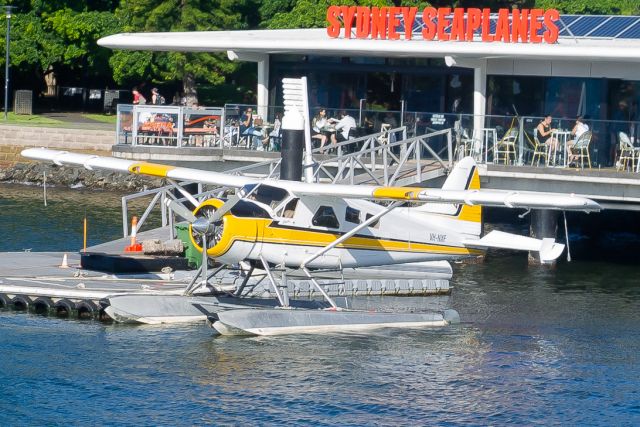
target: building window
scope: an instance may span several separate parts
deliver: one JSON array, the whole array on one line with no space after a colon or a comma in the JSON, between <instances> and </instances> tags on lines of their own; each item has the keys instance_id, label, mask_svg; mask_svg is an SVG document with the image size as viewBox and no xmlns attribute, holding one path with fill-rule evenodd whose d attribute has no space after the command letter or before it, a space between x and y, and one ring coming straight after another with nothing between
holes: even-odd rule
<instances>
[{"instance_id":1,"label":"building window","mask_svg":"<svg viewBox=\"0 0 640 427\"><path fill-rule=\"evenodd\" d=\"M360 211L351 207L347 206L345 214L345 220L352 223L356 224L360 224Z\"/></svg>"},{"instance_id":2,"label":"building window","mask_svg":"<svg viewBox=\"0 0 640 427\"><path fill-rule=\"evenodd\" d=\"M331 228L339 228L339 222L332 207L328 206L320 206L312 219L312 225L317 226Z\"/></svg>"}]
</instances>

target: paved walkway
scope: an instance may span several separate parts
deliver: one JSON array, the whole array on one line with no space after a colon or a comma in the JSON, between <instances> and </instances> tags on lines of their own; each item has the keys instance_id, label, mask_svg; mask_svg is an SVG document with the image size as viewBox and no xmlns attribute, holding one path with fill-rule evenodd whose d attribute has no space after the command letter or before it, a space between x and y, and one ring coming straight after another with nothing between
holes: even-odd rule
<instances>
[{"instance_id":1,"label":"paved walkway","mask_svg":"<svg viewBox=\"0 0 640 427\"><path fill-rule=\"evenodd\" d=\"M58 120L64 122L66 128L67 127L81 129L110 130L115 130L115 124L106 123L89 118L83 115L83 113L77 112L48 112L40 114L43 117Z\"/></svg>"}]
</instances>

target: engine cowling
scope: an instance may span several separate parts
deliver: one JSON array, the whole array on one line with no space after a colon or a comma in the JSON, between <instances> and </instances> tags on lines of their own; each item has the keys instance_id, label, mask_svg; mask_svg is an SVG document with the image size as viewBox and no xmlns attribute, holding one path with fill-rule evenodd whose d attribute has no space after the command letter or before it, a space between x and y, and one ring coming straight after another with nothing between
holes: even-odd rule
<instances>
[{"instance_id":1,"label":"engine cowling","mask_svg":"<svg viewBox=\"0 0 640 427\"><path fill-rule=\"evenodd\" d=\"M258 241L258 230L260 226L259 222L264 220L257 218L235 217L231 212L227 212L220 221L212 224L211 230L207 235L207 255L223 263L232 264L246 259L254 249ZM200 204L193 212L196 217L212 218L216 210L220 208L225 202L219 199L208 199ZM189 229L191 240L198 251L202 252L202 236L195 232L190 224Z\"/></svg>"}]
</instances>

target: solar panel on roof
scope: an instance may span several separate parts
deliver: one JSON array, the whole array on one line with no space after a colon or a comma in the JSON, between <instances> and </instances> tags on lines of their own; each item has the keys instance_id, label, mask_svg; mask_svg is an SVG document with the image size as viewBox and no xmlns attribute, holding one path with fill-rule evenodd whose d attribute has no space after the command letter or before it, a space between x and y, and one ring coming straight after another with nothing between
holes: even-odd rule
<instances>
[{"instance_id":1,"label":"solar panel on roof","mask_svg":"<svg viewBox=\"0 0 640 427\"><path fill-rule=\"evenodd\" d=\"M490 33L494 34L496 30L496 26L497 16L493 16L490 22Z\"/></svg>"},{"instance_id":2,"label":"solar panel on roof","mask_svg":"<svg viewBox=\"0 0 640 427\"><path fill-rule=\"evenodd\" d=\"M635 39L640 38L640 20L639 22L635 24L631 27L626 30L621 34L616 38L631 39Z\"/></svg>"},{"instance_id":3,"label":"solar panel on roof","mask_svg":"<svg viewBox=\"0 0 640 427\"><path fill-rule=\"evenodd\" d=\"M570 35L568 31L565 27L568 26L575 21L581 17L582 16L576 15L561 15L559 20L558 22L558 26L560 30L560 35Z\"/></svg>"},{"instance_id":4,"label":"solar panel on roof","mask_svg":"<svg viewBox=\"0 0 640 427\"><path fill-rule=\"evenodd\" d=\"M640 39L640 16L602 16L580 15L561 15L557 25L559 29L559 35L563 37L589 38L593 37L610 38ZM419 35L424 27L421 13L418 13L412 29L415 36ZM495 33L498 14L491 14L490 21L490 32ZM400 34L404 32L404 21L401 17L401 22L397 30ZM541 35L547 30L544 24L537 34ZM481 27L474 31L474 36L479 36L482 31ZM451 31L450 25L444 30L448 33ZM446 17L451 21L453 14ZM435 17L432 21L437 24L437 20Z\"/></svg>"},{"instance_id":5,"label":"solar panel on roof","mask_svg":"<svg viewBox=\"0 0 640 427\"><path fill-rule=\"evenodd\" d=\"M617 17L613 17L603 25L590 33L589 34L590 37L614 37L638 20L638 17L628 17L621 16Z\"/></svg>"},{"instance_id":6,"label":"solar panel on roof","mask_svg":"<svg viewBox=\"0 0 640 427\"><path fill-rule=\"evenodd\" d=\"M594 29L598 25L605 21L608 17L598 16L585 16L581 19L576 21L569 26L572 34L577 37L584 36Z\"/></svg>"}]
</instances>

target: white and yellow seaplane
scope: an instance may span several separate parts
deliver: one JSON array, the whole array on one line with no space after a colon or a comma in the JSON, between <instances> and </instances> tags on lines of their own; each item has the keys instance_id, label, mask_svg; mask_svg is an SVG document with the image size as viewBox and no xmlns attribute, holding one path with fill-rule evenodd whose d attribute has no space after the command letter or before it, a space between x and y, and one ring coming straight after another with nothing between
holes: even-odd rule
<instances>
[{"instance_id":1,"label":"white and yellow seaplane","mask_svg":"<svg viewBox=\"0 0 640 427\"><path fill-rule=\"evenodd\" d=\"M314 272L322 270L401 265L411 266L430 261L451 260L481 255L486 248L501 248L537 252L542 262L549 262L560 256L565 246L551 239L538 239L497 231L482 236L482 206L533 209L550 209L591 212L600 210L600 206L592 200L572 195L481 190L477 166L472 158L464 158L453 169L441 189L358 185L332 185L317 183L255 178L167 165L34 148L22 151L24 157L57 164L107 170L164 178L170 181L193 181L235 189L235 193L226 198L211 198L200 203L193 211L174 201L170 207L189 222L193 243L204 255L226 264L235 264L242 261L266 270L281 308L266 310L245 309L221 311L223 307L199 307L209 313L215 328L222 333L246 333L262 335L347 329L434 326L447 324L455 317L445 314L405 314L357 312L340 309L315 278ZM327 302L328 310L282 310L292 305L269 271L275 268L296 269L304 274Z\"/></svg>"}]
</instances>

